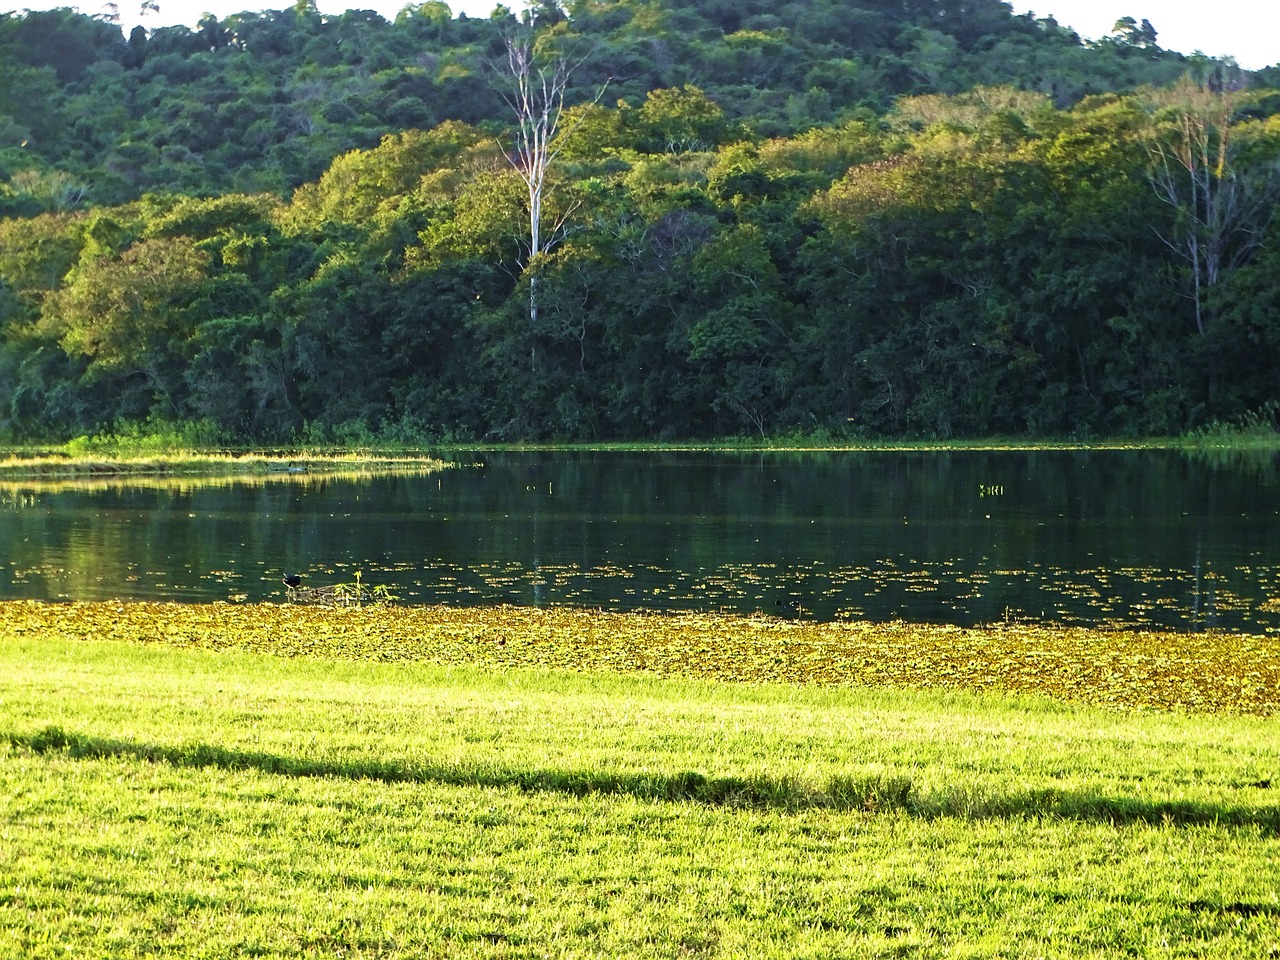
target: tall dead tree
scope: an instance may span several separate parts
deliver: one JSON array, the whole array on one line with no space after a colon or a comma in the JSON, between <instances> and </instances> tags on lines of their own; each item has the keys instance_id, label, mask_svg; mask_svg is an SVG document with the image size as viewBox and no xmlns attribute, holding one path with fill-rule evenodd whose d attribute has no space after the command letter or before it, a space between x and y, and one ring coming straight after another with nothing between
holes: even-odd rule
<instances>
[{"instance_id":1,"label":"tall dead tree","mask_svg":"<svg viewBox=\"0 0 1280 960\"><path fill-rule=\"evenodd\" d=\"M527 188L529 225L528 248L520 268L528 273L530 295L529 312L531 325L536 326L539 310L537 273L541 260L564 239L568 222L578 204L570 203L559 210L549 224L544 222L544 211L551 187L550 173L561 149L557 140L565 110L565 95L571 73L583 60L572 61L559 53L546 60L538 54L535 42L536 19L528 14L523 29L506 37L507 72L510 88L505 97L516 118L516 126L511 146L503 148L506 158ZM604 91L602 86L593 102L598 102Z\"/></svg>"},{"instance_id":2,"label":"tall dead tree","mask_svg":"<svg viewBox=\"0 0 1280 960\"><path fill-rule=\"evenodd\" d=\"M1280 182L1280 172L1274 162L1248 165L1241 162L1236 121L1244 102L1238 94L1203 87L1188 79L1153 98L1157 122L1151 142L1152 167L1149 180L1157 196L1173 208L1173 223L1167 231L1157 231L1162 242L1188 267L1188 297L1193 303L1197 331L1203 334L1210 322L1206 297L1229 271L1245 263L1260 244L1273 211Z\"/></svg>"}]
</instances>

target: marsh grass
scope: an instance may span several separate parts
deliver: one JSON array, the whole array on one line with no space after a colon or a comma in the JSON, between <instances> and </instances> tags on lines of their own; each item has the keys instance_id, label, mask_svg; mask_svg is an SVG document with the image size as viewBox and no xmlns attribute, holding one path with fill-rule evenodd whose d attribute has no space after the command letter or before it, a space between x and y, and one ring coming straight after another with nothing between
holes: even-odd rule
<instances>
[{"instance_id":1,"label":"marsh grass","mask_svg":"<svg viewBox=\"0 0 1280 960\"><path fill-rule=\"evenodd\" d=\"M219 609L120 605L113 635L91 605L0 604L0 957L108 956L651 957L1279 957L1280 729L1273 717L1147 708L1114 709L976 688L916 689L762 682L485 660L495 650L494 619L473 621L474 656L359 656L378 618L258 609L285 649L221 642ZM503 657L526 643L592 644L521 627L507 619ZM741 620L716 623L728 647ZM314 626L317 644L295 648ZM604 620L615 633L634 621ZM382 612L402 629L401 611Z\"/></svg>"},{"instance_id":2,"label":"marsh grass","mask_svg":"<svg viewBox=\"0 0 1280 960\"><path fill-rule=\"evenodd\" d=\"M401 447L376 451L366 446L318 446L310 444L287 450L234 449L216 425L208 421L174 422L153 420L144 422L119 421L112 430L91 436L81 436L59 445L17 446L0 447L0 480L34 480L171 477L236 477L289 476L412 469L435 470L447 465L420 452Z\"/></svg>"},{"instance_id":3,"label":"marsh grass","mask_svg":"<svg viewBox=\"0 0 1280 960\"><path fill-rule=\"evenodd\" d=\"M176 424L118 424L115 430L58 444L0 446L0 477L81 477L123 475L260 473L303 464L312 469L330 469L354 462L390 466L436 461L422 453L426 449L455 453L489 451L626 452L668 452L672 451L809 453L824 452L986 452L1118 450L1179 450L1194 455L1258 455L1264 452L1280 452L1280 431L1276 429L1277 404L1270 404L1233 421L1210 423L1180 436L1088 438L1067 437L877 438L838 435L823 430L766 437L731 437L709 440L664 442L524 443L400 442L364 433L350 434L337 443L321 431L290 448L266 451L234 446L208 423Z\"/></svg>"},{"instance_id":4,"label":"marsh grass","mask_svg":"<svg viewBox=\"0 0 1280 960\"><path fill-rule=\"evenodd\" d=\"M330 453L303 451L287 454L243 452L179 451L130 455L69 455L53 452L18 453L11 451L0 459L0 481L88 481L109 479L184 478L206 477L215 480L231 478L249 479L304 480L310 475L321 474L326 476L412 470L419 473L441 469L447 465L438 459L417 455L381 455L365 452L340 452Z\"/></svg>"}]
</instances>

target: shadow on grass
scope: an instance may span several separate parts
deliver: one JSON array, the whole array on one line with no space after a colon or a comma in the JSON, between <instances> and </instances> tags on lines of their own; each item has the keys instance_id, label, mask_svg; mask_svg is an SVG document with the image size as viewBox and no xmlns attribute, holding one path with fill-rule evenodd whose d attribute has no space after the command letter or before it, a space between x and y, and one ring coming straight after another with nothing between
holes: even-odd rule
<instances>
[{"instance_id":1,"label":"shadow on grass","mask_svg":"<svg viewBox=\"0 0 1280 960\"><path fill-rule=\"evenodd\" d=\"M922 796L908 776L838 777L820 785L789 777L709 777L696 772L615 773L590 770L537 770L421 764L364 759L318 760L221 747L202 743L171 746L68 733L56 726L33 732L0 734L0 742L38 754L55 753L75 759L123 758L186 768L246 770L285 776L368 780L389 783L432 783L468 787L496 787L571 795L622 795L645 799L729 807L791 811L814 809L875 812L897 811L922 818L1010 819L1039 817L1115 824L1218 825L1256 828L1269 835L1280 835L1280 805L1229 806L1192 802L1119 798L1052 789L993 794L973 788L951 787Z\"/></svg>"}]
</instances>

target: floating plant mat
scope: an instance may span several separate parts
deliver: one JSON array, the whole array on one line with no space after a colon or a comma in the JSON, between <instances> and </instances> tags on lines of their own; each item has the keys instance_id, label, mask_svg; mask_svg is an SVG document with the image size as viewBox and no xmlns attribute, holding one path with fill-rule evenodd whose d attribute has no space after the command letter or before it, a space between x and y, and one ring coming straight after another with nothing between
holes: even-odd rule
<instances>
[{"instance_id":1,"label":"floating plant mat","mask_svg":"<svg viewBox=\"0 0 1280 960\"><path fill-rule=\"evenodd\" d=\"M501 669L531 667L647 673L661 676L743 682L947 689L1049 697L1119 708L1274 715L1280 705L1280 637L1272 635L1103 630L1010 623L974 628L903 623L817 622L774 617L692 613L608 613L565 607L380 607L337 610L276 604L49 603L16 601L0 603L0 641L49 637L136 642L335 659L473 664Z\"/></svg>"},{"instance_id":2,"label":"floating plant mat","mask_svg":"<svg viewBox=\"0 0 1280 960\"><path fill-rule=\"evenodd\" d=\"M965 625L1008 617L1051 624L1159 629L1208 628L1255 632L1280 632L1280 566L1256 564L1224 570L1177 570L1135 566L1087 568L974 566L958 561L913 561L899 557L859 566L833 566L816 560L806 564L732 563L709 569L686 571L654 564L584 566L571 563L541 562L535 569L521 562L473 562L464 569L437 561L369 563L372 577L391 583L398 596L407 603L459 602L468 604L537 603L555 602L627 610L681 610L771 614L786 611L809 620L914 620ZM314 571L318 583L345 572L332 567Z\"/></svg>"}]
</instances>

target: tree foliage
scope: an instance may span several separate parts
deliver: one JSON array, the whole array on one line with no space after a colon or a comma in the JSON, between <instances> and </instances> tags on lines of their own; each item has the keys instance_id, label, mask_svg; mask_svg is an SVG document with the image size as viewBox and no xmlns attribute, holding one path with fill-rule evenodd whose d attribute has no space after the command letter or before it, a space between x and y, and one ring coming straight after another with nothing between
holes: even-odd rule
<instances>
[{"instance_id":1,"label":"tree foliage","mask_svg":"<svg viewBox=\"0 0 1280 960\"><path fill-rule=\"evenodd\" d=\"M0 17L0 437L60 437L151 417L209 422L242 439L385 437L389 439L674 438L797 431L813 436L1166 433L1277 408L1280 95L1228 64L1161 51L1151 24L1122 22L1116 35L1090 47L1052 21L1012 16L999 0L782 4L715 0L586 0L540 10L528 49L508 46L515 17L455 18L439 3L407 7L392 25L367 12L323 17L309 4L114 39L108 24L65 11ZM576 58L573 72L549 75L548 123L522 140L500 90L513 50ZM538 158L511 146L525 141L553 161L531 182Z\"/></svg>"}]
</instances>

